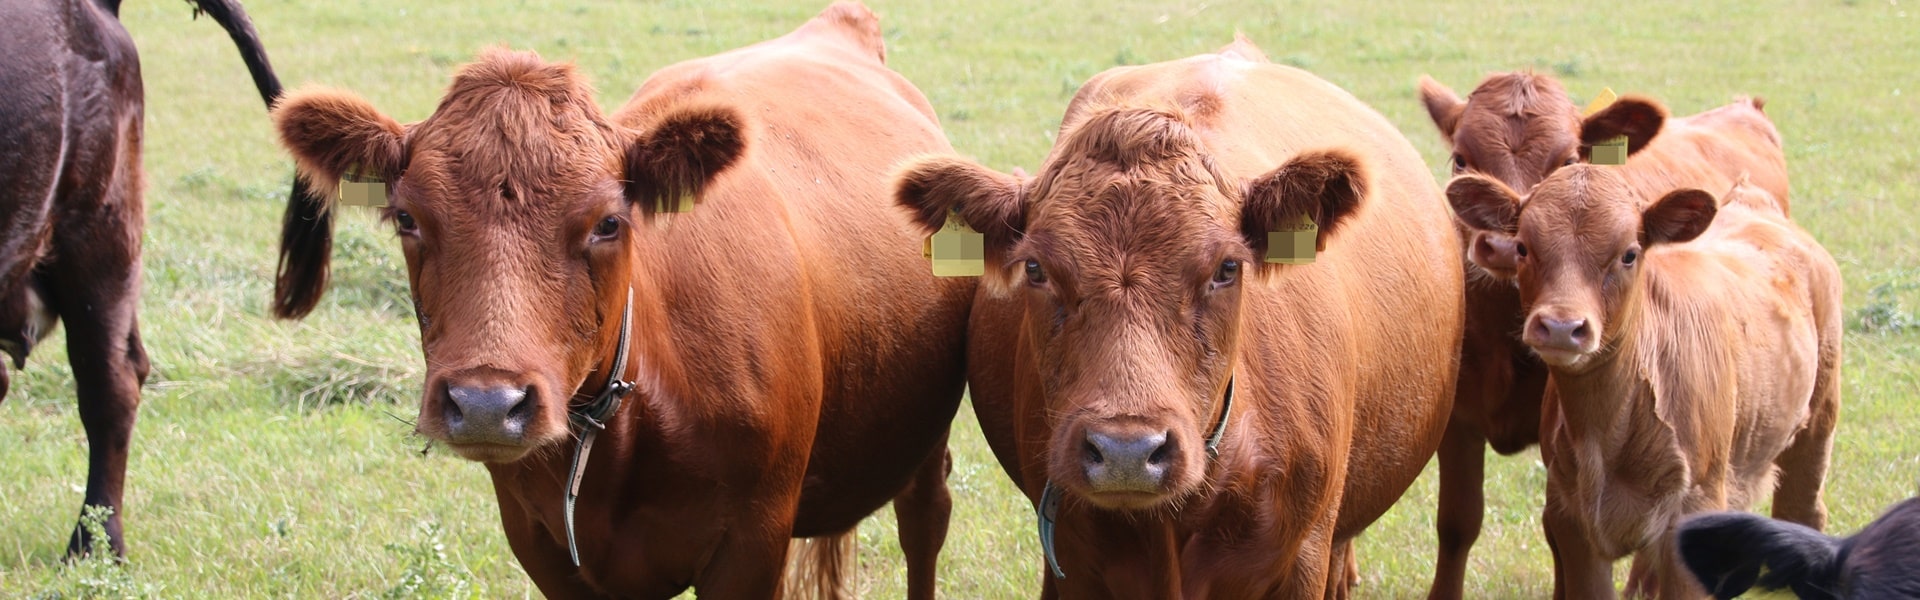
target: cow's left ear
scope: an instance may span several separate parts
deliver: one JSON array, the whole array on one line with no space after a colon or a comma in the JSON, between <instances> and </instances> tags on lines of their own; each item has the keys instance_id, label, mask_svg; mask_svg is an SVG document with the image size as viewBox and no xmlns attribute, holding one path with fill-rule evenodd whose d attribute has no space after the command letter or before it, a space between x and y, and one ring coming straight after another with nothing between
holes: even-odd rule
<instances>
[{"instance_id":1,"label":"cow's left ear","mask_svg":"<svg viewBox=\"0 0 1920 600\"><path fill-rule=\"evenodd\" d=\"M1328 239L1359 206L1367 192L1366 173L1358 156L1341 149L1309 151L1296 155L1278 168L1249 182L1243 194L1241 225L1243 236L1257 257L1267 251L1268 233L1294 226L1304 214L1317 226L1316 248L1324 251Z\"/></svg>"},{"instance_id":2,"label":"cow's left ear","mask_svg":"<svg viewBox=\"0 0 1920 600\"><path fill-rule=\"evenodd\" d=\"M1605 108L1584 118L1581 124L1580 138L1582 146L1589 147L1620 136L1627 137L1627 149L1629 154L1636 153L1645 148L1661 130L1668 115L1666 107L1655 100L1637 96L1625 96Z\"/></svg>"},{"instance_id":3,"label":"cow's left ear","mask_svg":"<svg viewBox=\"0 0 1920 600\"><path fill-rule=\"evenodd\" d=\"M1686 242L1696 238L1710 226L1717 212L1717 201L1710 193L1696 189L1681 189L1669 193L1643 211L1640 239L1642 245L1649 247L1657 244Z\"/></svg>"},{"instance_id":4,"label":"cow's left ear","mask_svg":"<svg viewBox=\"0 0 1920 600\"><path fill-rule=\"evenodd\" d=\"M682 200L697 197L710 182L746 152L746 135L742 117L733 109L721 107L688 107L676 109L629 143L625 158L626 182L625 193L629 201L639 204L645 215L669 211Z\"/></svg>"}]
</instances>

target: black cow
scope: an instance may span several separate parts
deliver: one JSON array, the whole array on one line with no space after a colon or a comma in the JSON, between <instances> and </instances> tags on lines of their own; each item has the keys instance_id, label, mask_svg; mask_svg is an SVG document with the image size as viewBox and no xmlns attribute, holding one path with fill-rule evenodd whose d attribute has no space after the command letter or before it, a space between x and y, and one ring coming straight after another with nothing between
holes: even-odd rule
<instances>
[{"instance_id":1,"label":"black cow","mask_svg":"<svg viewBox=\"0 0 1920 600\"><path fill-rule=\"evenodd\" d=\"M1690 519L1681 525L1677 541L1686 566L1717 599L1735 598L1757 584L1767 591L1790 587L1800 598L1808 600L1920 599L1920 497L1899 503L1852 537L1838 539L1801 525L1740 512L1715 513Z\"/></svg>"},{"instance_id":2,"label":"black cow","mask_svg":"<svg viewBox=\"0 0 1920 600\"><path fill-rule=\"evenodd\" d=\"M119 0L0 0L0 135L0 345L18 369L57 321L64 322L80 413L91 446L84 504L112 510L104 528L115 555L125 555L120 512L130 439L149 363L140 338L136 308L140 282L140 245L144 220L141 162L144 102L139 60L131 38L118 20ZM248 17L235 0L195 0L197 14L208 14L231 34L269 107L281 91ZM87 554L93 541L84 527L77 527L69 543L68 556ZM9 384L5 365L0 364L0 400Z\"/></svg>"}]
</instances>

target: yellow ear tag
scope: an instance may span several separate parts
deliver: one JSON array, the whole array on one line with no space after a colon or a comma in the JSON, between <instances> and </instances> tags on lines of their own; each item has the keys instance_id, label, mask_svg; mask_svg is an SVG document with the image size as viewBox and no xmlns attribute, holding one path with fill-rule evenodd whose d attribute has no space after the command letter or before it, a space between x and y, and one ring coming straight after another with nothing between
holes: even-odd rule
<instances>
[{"instance_id":1,"label":"yellow ear tag","mask_svg":"<svg viewBox=\"0 0 1920 600\"><path fill-rule=\"evenodd\" d=\"M1279 231L1270 231L1267 235L1267 248L1264 261L1270 263L1298 265L1312 264L1315 260L1318 236L1317 226L1309 216L1302 214L1294 224L1284 227Z\"/></svg>"},{"instance_id":2,"label":"yellow ear tag","mask_svg":"<svg viewBox=\"0 0 1920 600\"><path fill-rule=\"evenodd\" d=\"M1590 116L1604 109L1614 103L1618 98L1617 94L1609 87L1602 90L1583 110L1583 116Z\"/></svg>"},{"instance_id":3,"label":"yellow ear tag","mask_svg":"<svg viewBox=\"0 0 1920 600\"><path fill-rule=\"evenodd\" d=\"M659 212L676 213L687 213L693 211L697 202L694 195L690 194L686 194L671 200L663 199L658 206Z\"/></svg>"},{"instance_id":4,"label":"yellow ear tag","mask_svg":"<svg viewBox=\"0 0 1920 600\"><path fill-rule=\"evenodd\" d=\"M982 276L985 269L983 235L971 229L957 213L950 213L944 227L932 235L927 241L925 251L931 261L933 275L941 277Z\"/></svg>"},{"instance_id":5,"label":"yellow ear tag","mask_svg":"<svg viewBox=\"0 0 1920 600\"><path fill-rule=\"evenodd\" d=\"M1593 145L1590 150L1589 163L1597 165L1624 165L1627 159L1628 151L1628 137L1621 135Z\"/></svg>"},{"instance_id":6,"label":"yellow ear tag","mask_svg":"<svg viewBox=\"0 0 1920 600\"><path fill-rule=\"evenodd\" d=\"M352 206L362 206L376 208L388 206L385 181L360 165L356 164L350 166L342 176L339 188L341 204Z\"/></svg>"}]
</instances>

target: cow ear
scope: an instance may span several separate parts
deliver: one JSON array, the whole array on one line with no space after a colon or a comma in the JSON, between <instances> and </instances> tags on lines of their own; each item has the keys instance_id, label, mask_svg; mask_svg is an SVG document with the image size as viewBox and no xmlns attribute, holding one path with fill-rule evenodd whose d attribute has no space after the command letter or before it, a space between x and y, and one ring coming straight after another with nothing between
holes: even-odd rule
<instances>
[{"instance_id":1,"label":"cow ear","mask_svg":"<svg viewBox=\"0 0 1920 600\"><path fill-rule=\"evenodd\" d=\"M902 166L894 177L895 203L911 212L914 223L926 234L933 234L945 224L949 214L957 212L969 227L982 234L987 246L1004 251L1019 239L1024 228L1024 176L1001 173L969 161L954 157L934 156L916 159Z\"/></svg>"},{"instance_id":2,"label":"cow ear","mask_svg":"<svg viewBox=\"0 0 1920 600\"><path fill-rule=\"evenodd\" d=\"M1584 118L1581 126L1580 137L1582 146L1592 146L1620 136L1627 137L1629 155L1644 149L1660 131L1668 114L1667 109L1657 101L1639 96L1626 96L1617 100L1603 109Z\"/></svg>"},{"instance_id":3,"label":"cow ear","mask_svg":"<svg viewBox=\"0 0 1920 600\"><path fill-rule=\"evenodd\" d=\"M335 199L341 176L353 168L390 182L397 177L404 165L404 143L406 128L351 92L321 88L308 88L292 92L276 105L271 115L283 145L291 152L300 175L316 198Z\"/></svg>"},{"instance_id":4,"label":"cow ear","mask_svg":"<svg viewBox=\"0 0 1920 600\"><path fill-rule=\"evenodd\" d=\"M1340 148L1308 151L1298 154L1276 169L1249 182L1244 190L1241 220L1242 233L1256 257L1267 253L1268 233L1296 225L1304 214L1317 226L1316 250L1324 250L1330 238L1359 207L1367 192L1367 174L1358 156Z\"/></svg>"},{"instance_id":5,"label":"cow ear","mask_svg":"<svg viewBox=\"0 0 1920 600\"><path fill-rule=\"evenodd\" d=\"M1004 174L964 159L948 156L929 156L911 160L898 169L893 179L895 203L910 212L913 223L924 235L932 235L945 225L950 214L957 216L971 228L982 235L988 275L980 280L990 289L1001 293L1011 288L1011 278L994 277L995 273L1005 274L995 268L1023 235L1025 224L1025 191L1029 178L1017 168L1015 175Z\"/></svg>"},{"instance_id":6,"label":"cow ear","mask_svg":"<svg viewBox=\"0 0 1920 600\"><path fill-rule=\"evenodd\" d=\"M1519 210L1522 198L1500 181L1485 176L1469 174L1456 177L1447 185L1446 194L1458 220L1474 230L1510 236L1517 233Z\"/></svg>"},{"instance_id":7,"label":"cow ear","mask_svg":"<svg viewBox=\"0 0 1920 600\"><path fill-rule=\"evenodd\" d=\"M1696 189L1682 189L1669 193L1643 211L1640 237L1642 245L1650 247L1657 244L1686 242L1695 238L1710 226L1717 212L1717 201L1710 193Z\"/></svg>"},{"instance_id":8,"label":"cow ear","mask_svg":"<svg viewBox=\"0 0 1920 600\"><path fill-rule=\"evenodd\" d=\"M625 157L626 182L625 193L628 200L639 205L645 215L674 210L681 201L697 198L714 178L744 155L746 148L746 130L740 114L729 107L681 107L663 117L629 144Z\"/></svg>"},{"instance_id":9,"label":"cow ear","mask_svg":"<svg viewBox=\"0 0 1920 600\"><path fill-rule=\"evenodd\" d=\"M1444 138L1450 141L1453 137L1460 118L1464 111L1465 101L1449 88L1428 76L1422 75L1419 82L1419 94L1430 116Z\"/></svg>"}]
</instances>

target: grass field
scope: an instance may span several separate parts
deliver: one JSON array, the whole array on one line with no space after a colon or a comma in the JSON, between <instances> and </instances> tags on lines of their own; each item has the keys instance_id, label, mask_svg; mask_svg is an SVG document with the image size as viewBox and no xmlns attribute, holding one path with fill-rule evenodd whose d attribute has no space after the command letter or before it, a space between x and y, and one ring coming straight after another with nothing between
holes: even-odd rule
<instances>
[{"instance_id":1,"label":"grass field","mask_svg":"<svg viewBox=\"0 0 1920 600\"><path fill-rule=\"evenodd\" d=\"M154 367L136 433L125 508L130 562L122 569L60 563L84 484L85 446L60 338L40 346L0 407L0 596L317 597L537 596L505 546L484 469L439 452L421 456L422 441L409 436L422 366L397 243L366 214L351 215L339 226L334 289L312 318L296 324L271 321L266 312L279 222L291 169L228 39L178 0L130 0L122 16L142 52L147 94L147 235L142 323ZM1306 68L1357 94L1396 123L1442 177L1446 154L1413 91L1417 76L1427 72L1465 93L1485 72L1523 67L1554 72L1581 101L1603 87L1654 95L1685 115L1748 93L1762 95L1787 141L1795 218L1831 249L1844 271L1849 315L1844 410L1828 489L1833 531L1851 531L1915 489L1920 470L1914 361L1920 354L1920 243L1920 175L1920 8L1899 0L1516 3L1503 7L1470 0L1218 2L878 0L892 64L931 98L956 149L1001 170L1038 165L1072 91L1106 67L1176 58L1213 50L1241 31L1280 61ZM729 0L384 2L371 0L256 0L249 7L283 79L352 88L404 122L429 115L455 67L486 45L501 43L580 63L613 107L657 67L783 34L819 10L825 1L770 5ZM941 593L952 598L1022 598L1037 594L1040 564L1029 509L994 463L965 408L954 438L956 517L941 565ZM1551 590L1550 561L1537 524L1544 473L1532 452L1489 459L1487 527L1474 556L1470 597L1542 597ZM1434 558L1432 469L1360 542L1364 598L1402 598L1423 595ZM899 598L904 579L889 516L863 526L861 565L867 598Z\"/></svg>"}]
</instances>

